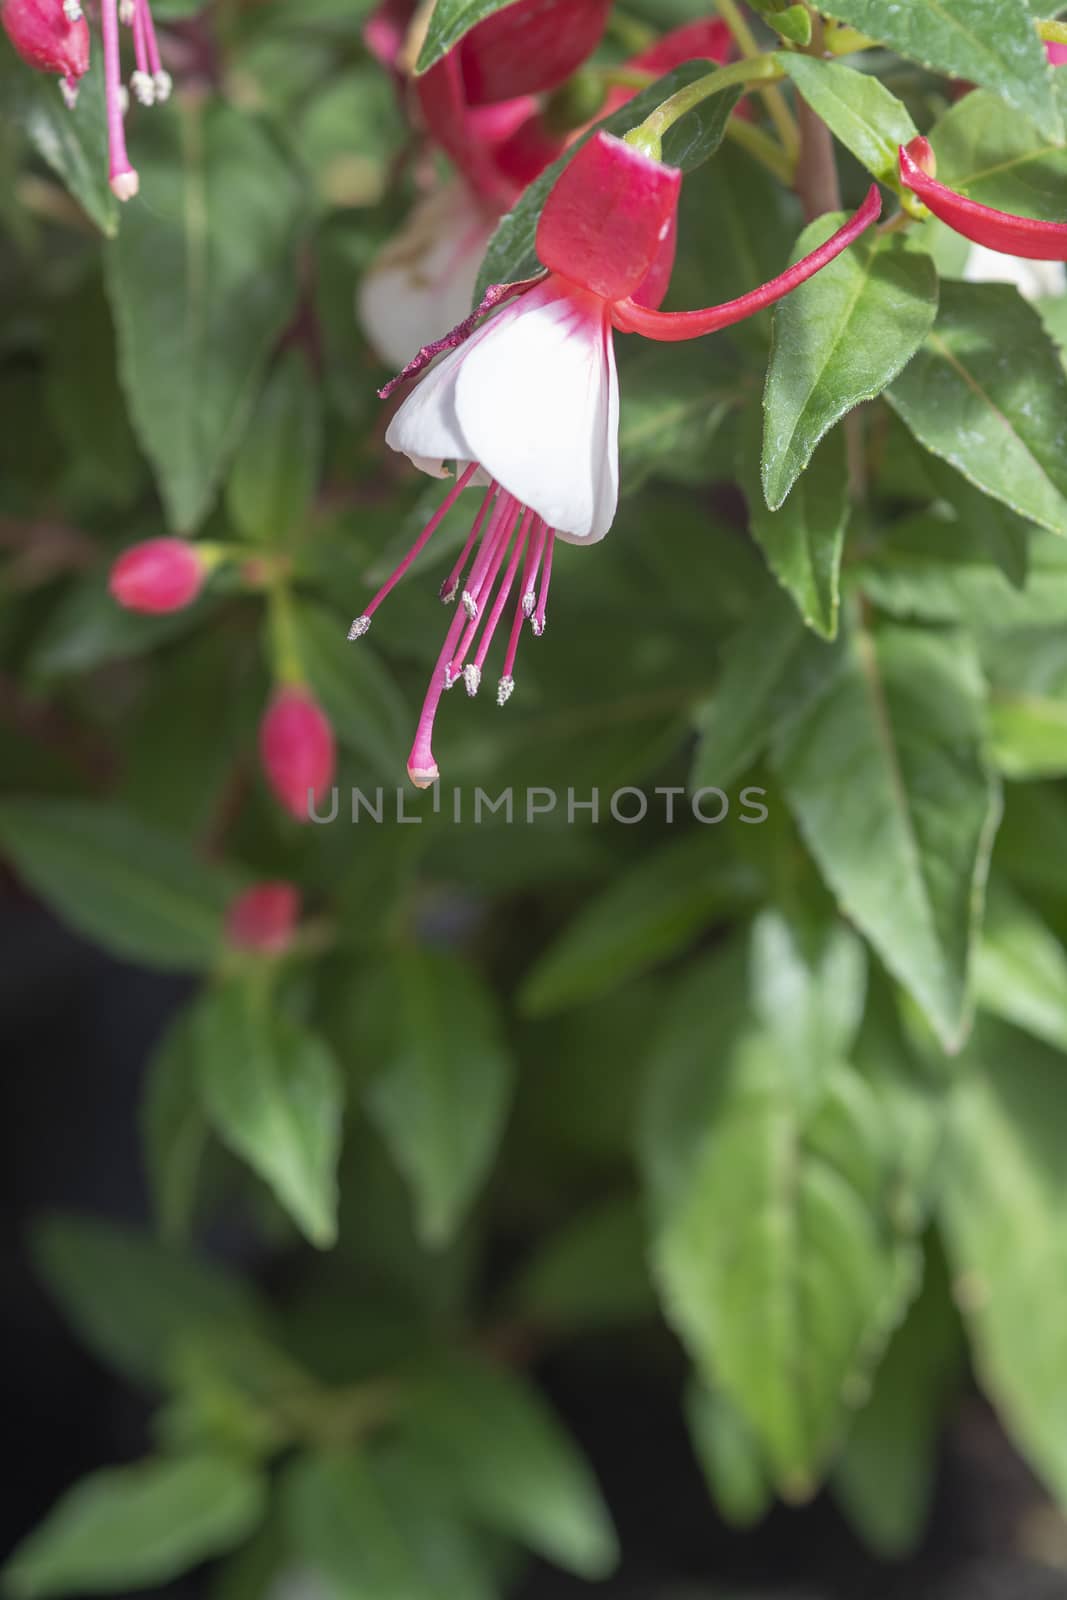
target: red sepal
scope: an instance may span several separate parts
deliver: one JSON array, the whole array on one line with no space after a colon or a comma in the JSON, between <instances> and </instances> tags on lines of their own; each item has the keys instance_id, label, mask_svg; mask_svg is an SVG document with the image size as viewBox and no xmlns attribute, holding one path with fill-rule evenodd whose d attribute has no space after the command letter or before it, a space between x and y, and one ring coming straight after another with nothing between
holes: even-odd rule
<instances>
[{"instance_id":1,"label":"red sepal","mask_svg":"<svg viewBox=\"0 0 1067 1600\"><path fill-rule=\"evenodd\" d=\"M62 0L3 0L0 4L0 22L17 52L31 67L77 81L88 70L90 57L90 34L84 17L72 23L64 15Z\"/></svg>"},{"instance_id":2,"label":"red sepal","mask_svg":"<svg viewBox=\"0 0 1067 1600\"><path fill-rule=\"evenodd\" d=\"M686 312L668 313L647 309L630 298L612 309L612 322L621 332L634 332L658 341L675 342L704 335L741 321L783 297L824 267L854 241L881 214L881 201L878 186L872 185L863 205L856 214L823 245L765 285L735 300L716 307Z\"/></svg>"},{"instance_id":3,"label":"red sepal","mask_svg":"<svg viewBox=\"0 0 1067 1600\"><path fill-rule=\"evenodd\" d=\"M478 105L551 90L568 78L588 57L600 41L611 6L611 0L513 0L470 30L456 46L467 103Z\"/></svg>"},{"instance_id":4,"label":"red sepal","mask_svg":"<svg viewBox=\"0 0 1067 1600\"><path fill-rule=\"evenodd\" d=\"M925 138L919 137L899 149L900 181L921 199L933 214L962 236L996 252L1037 260L1067 261L1067 223L1045 222L1004 212L975 202L937 181L933 174L935 167L933 151Z\"/></svg>"},{"instance_id":5,"label":"red sepal","mask_svg":"<svg viewBox=\"0 0 1067 1600\"><path fill-rule=\"evenodd\" d=\"M682 174L612 135L599 130L580 149L551 189L537 225L536 246L540 262L556 273L610 301L621 300L634 292L648 275L669 236L677 209Z\"/></svg>"}]
</instances>

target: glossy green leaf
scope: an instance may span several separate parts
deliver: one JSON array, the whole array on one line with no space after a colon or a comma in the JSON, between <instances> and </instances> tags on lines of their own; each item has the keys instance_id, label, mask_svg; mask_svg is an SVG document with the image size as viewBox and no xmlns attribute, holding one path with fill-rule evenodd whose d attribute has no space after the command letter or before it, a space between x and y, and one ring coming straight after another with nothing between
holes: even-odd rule
<instances>
[{"instance_id":1,"label":"glossy green leaf","mask_svg":"<svg viewBox=\"0 0 1067 1600\"><path fill-rule=\"evenodd\" d=\"M137 159L144 197L125 211L121 233L107 253L107 282L119 340L120 372L135 430L156 472L169 523L177 532L195 530L213 503L220 477L246 424L271 347L290 314L296 293L295 259L304 202L293 173L268 134L249 116L221 104L187 99L174 109L162 108L138 127Z\"/></svg>"},{"instance_id":2,"label":"glossy green leaf","mask_svg":"<svg viewBox=\"0 0 1067 1600\"><path fill-rule=\"evenodd\" d=\"M312 1243L325 1249L336 1239L337 1177L344 1093L340 1071L324 1041L270 1008L266 997L250 981L233 981L208 994L200 1004L195 1021L201 1090L208 1118L215 1132L271 1186L277 1197Z\"/></svg>"},{"instance_id":3,"label":"glossy green leaf","mask_svg":"<svg viewBox=\"0 0 1067 1600\"><path fill-rule=\"evenodd\" d=\"M40 154L103 233L113 238L119 227L119 206L109 187L102 55L94 51L90 69L80 81L77 106L68 112L55 78L27 74L18 86L20 114L29 137Z\"/></svg>"},{"instance_id":4,"label":"glossy green leaf","mask_svg":"<svg viewBox=\"0 0 1067 1600\"><path fill-rule=\"evenodd\" d=\"M237 1461L218 1455L194 1455L174 1460L148 1461L138 1466L100 1471L81 1481L65 1495L11 1557L4 1571L5 1590L16 1600L38 1600L47 1596L122 1592L165 1583L208 1558L226 1552L246 1537L264 1515L267 1486L255 1471Z\"/></svg>"},{"instance_id":5,"label":"glossy green leaf","mask_svg":"<svg viewBox=\"0 0 1067 1600\"><path fill-rule=\"evenodd\" d=\"M1063 138L1063 124L1042 48L1037 38L1025 0L937 0L936 5L916 5L907 0L830 0L826 12L926 66L990 89L1027 116L1051 138Z\"/></svg>"},{"instance_id":6,"label":"glossy green leaf","mask_svg":"<svg viewBox=\"0 0 1067 1600\"><path fill-rule=\"evenodd\" d=\"M833 1475L833 1493L861 1535L879 1556L898 1560L912 1553L923 1535L933 1498L942 1415L961 1382L964 1355L958 1320L951 1303L943 1264L937 1256L927 1262L923 1290L894 1336L874 1378L871 1396L858 1414Z\"/></svg>"},{"instance_id":7,"label":"glossy green leaf","mask_svg":"<svg viewBox=\"0 0 1067 1600\"><path fill-rule=\"evenodd\" d=\"M195 1205L198 1178L209 1133L198 1090L195 1030L188 1010L171 1025L149 1061L141 1106L141 1130L147 1170L160 1230L166 1239L181 1240L187 1236Z\"/></svg>"},{"instance_id":8,"label":"glossy green leaf","mask_svg":"<svg viewBox=\"0 0 1067 1600\"><path fill-rule=\"evenodd\" d=\"M0 846L26 881L63 919L119 957L145 965L176 970L209 969L221 953L224 908L238 886L230 870L203 861L183 839L149 827L117 809L82 801L20 800L0 804Z\"/></svg>"},{"instance_id":9,"label":"glossy green leaf","mask_svg":"<svg viewBox=\"0 0 1067 1600\"><path fill-rule=\"evenodd\" d=\"M235 526L250 540L283 545L297 542L316 490L322 452L320 398L304 356L293 349L281 359L261 393L236 456L226 486L226 509Z\"/></svg>"},{"instance_id":10,"label":"glossy green leaf","mask_svg":"<svg viewBox=\"0 0 1067 1600\"><path fill-rule=\"evenodd\" d=\"M984 1024L976 1041L974 1070L959 1087L946 1169L941 1213L956 1298L964 1314L979 1379L1017 1445L1056 1495L1067 1496L1067 1399L1063 1363L1063 1321L1054 1308L1067 1276L1067 1174L1062 1157L1062 1130L1067 1109L1067 1078L1062 1055L1003 1025Z\"/></svg>"},{"instance_id":11,"label":"glossy green leaf","mask_svg":"<svg viewBox=\"0 0 1067 1600\"><path fill-rule=\"evenodd\" d=\"M1061 624L1028 628L1006 628L986 642L983 651L983 663L990 685L989 723L993 757L1000 771L1012 779L1058 776L1067 772L1067 637Z\"/></svg>"},{"instance_id":12,"label":"glossy green leaf","mask_svg":"<svg viewBox=\"0 0 1067 1600\"><path fill-rule=\"evenodd\" d=\"M775 511L768 507L758 467L762 418L754 407L743 425L737 473L748 503L750 532L763 552L774 576L792 598L806 627L828 641L837 635L840 594L840 570L849 506L848 468L843 434L839 431L825 440L787 502Z\"/></svg>"},{"instance_id":13,"label":"glossy green leaf","mask_svg":"<svg viewBox=\"0 0 1067 1600\"><path fill-rule=\"evenodd\" d=\"M1024 902L999 883L991 896L976 966L976 991L979 1006L1067 1053L1067 954L1058 938Z\"/></svg>"},{"instance_id":14,"label":"glossy green leaf","mask_svg":"<svg viewBox=\"0 0 1067 1600\"><path fill-rule=\"evenodd\" d=\"M932 329L938 302L937 275L930 257L907 249L902 240L875 234L862 238L777 306L774 318L774 338L764 397L765 415L761 472L766 503L773 511L782 505L825 434L854 406L876 397L902 372ZM814 250L834 232L844 218L833 213L812 223L797 243L794 260Z\"/></svg>"},{"instance_id":15,"label":"glossy green leaf","mask_svg":"<svg viewBox=\"0 0 1067 1600\"><path fill-rule=\"evenodd\" d=\"M840 141L876 179L897 188L898 149L919 133L906 106L874 76L817 56L788 52L780 57L784 69L810 107Z\"/></svg>"},{"instance_id":16,"label":"glossy green leaf","mask_svg":"<svg viewBox=\"0 0 1067 1600\"><path fill-rule=\"evenodd\" d=\"M753 874L726 857L719 842L701 832L662 847L585 906L561 936L535 964L520 990L520 1005L532 1015L544 1015L602 993L664 959L688 943L701 928L753 897L759 888Z\"/></svg>"},{"instance_id":17,"label":"glossy green leaf","mask_svg":"<svg viewBox=\"0 0 1067 1600\"><path fill-rule=\"evenodd\" d=\"M707 62L693 61L675 69L632 98L623 108L599 120L568 146L565 152L526 188L513 209L505 215L489 243L475 292L474 305L479 303L488 284L523 280L542 270L535 248L536 227L546 198L560 173L590 136L599 129L622 136L671 95L707 73ZM729 90L704 100L670 129L663 141L662 160L687 172L707 161L720 144L741 90Z\"/></svg>"},{"instance_id":18,"label":"glossy green leaf","mask_svg":"<svg viewBox=\"0 0 1067 1600\"><path fill-rule=\"evenodd\" d=\"M36 1268L82 1339L99 1358L139 1381L160 1385L173 1376L174 1364L192 1340L228 1341L247 1350L261 1332L261 1319L254 1298L242 1283L209 1264L160 1245L150 1237L116 1225L84 1217L57 1215L38 1224L31 1239ZM100 1294L100 1284L108 1285L107 1295Z\"/></svg>"},{"instance_id":19,"label":"glossy green leaf","mask_svg":"<svg viewBox=\"0 0 1067 1600\"><path fill-rule=\"evenodd\" d=\"M1067 535L1067 376L1036 312L1010 287L992 284L970 285L944 283L938 320L919 353L887 392L889 400L919 442L945 460L980 489L1036 524Z\"/></svg>"},{"instance_id":20,"label":"glossy green leaf","mask_svg":"<svg viewBox=\"0 0 1067 1600\"><path fill-rule=\"evenodd\" d=\"M975 663L953 638L887 627L874 635L861 631L852 636L839 671L823 692L776 740L773 761L788 804L823 875L845 913L864 932L885 964L920 1003L947 1048L957 1048L969 1026L969 968L1000 797L982 758L982 687Z\"/></svg>"},{"instance_id":21,"label":"glossy green leaf","mask_svg":"<svg viewBox=\"0 0 1067 1600\"><path fill-rule=\"evenodd\" d=\"M514 1070L490 994L470 966L443 954L413 949L398 955L384 968L377 984L370 1046L378 1070L367 1096L367 1109L412 1188L420 1234L425 1242L438 1247L447 1242L460 1224L493 1159L511 1097Z\"/></svg>"},{"instance_id":22,"label":"glossy green leaf","mask_svg":"<svg viewBox=\"0 0 1067 1600\"><path fill-rule=\"evenodd\" d=\"M451 1475L457 1499L476 1519L507 1534L558 1565L589 1579L602 1578L615 1566L617 1551L613 1528L593 1475L553 1414L526 1380L502 1368L492 1368L464 1358L441 1362L438 1369L405 1385L402 1416L413 1440Z\"/></svg>"}]
</instances>

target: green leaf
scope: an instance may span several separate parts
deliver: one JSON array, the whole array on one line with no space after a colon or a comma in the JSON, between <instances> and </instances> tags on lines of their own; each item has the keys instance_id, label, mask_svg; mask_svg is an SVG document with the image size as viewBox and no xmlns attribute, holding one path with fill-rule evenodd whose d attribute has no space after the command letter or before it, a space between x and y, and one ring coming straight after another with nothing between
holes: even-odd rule
<instances>
[{"instance_id":1,"label":"green leaf","mask_svg":"<svg viewBox=\"0 0 1067 1600\"><path fill-rule=\"evenodd\" d=\"M344 1093L340 1071L323 1041L283 1015L269 1009L267 999L250 981L231 982L208 994L198 1007L195 1022L201 1091L208 1118L215 1132L271 1186L280 1202L313 1244L325 1249L336 1240L337 1178Z\"/></svg>"},{"instance_id":2,"label":"green leaf","mask_svg":"<svg viewBox=\"0 0 1067 1600\"><path fill-rule=\"evenodd\" d=\"M16 1600L37 1600L44 1596L125 1591L168 1582L201 1561L231 1549L250 1533L266 1511L266 1484L250 1467L222 1456L200 1455L96 1472L69 1491L13 1554L4 1571L5 1590Z\"/></svg>"},{"instance_id":3,"label":"green leaf","mask_svg":"<svg viewBox=\"0 0 1067 1600\"><path fill-rule=\"evenodd\" d=\"M1067 458L1063 446L1063 418L1067 404L1067 375L1038 315L1009 285L944 283L938 320L921 350L887 392L891 404L921 444L947 461L981 490L1030 520L1057 533L1067 535Z\"/></svg>"},{"instance_id":4,"label":"green leaf","mask_svg":"<svg viewBox=\"0 0 1067 1600\"><path fill-rule=\"evenodd\" d=\"M322 452L320 399L304 356L292 349L279 361L260 396L236 456L226 485L226 508L237 529L250 540L281 545L296 543L315 496Z\"/></svg>"},{"instance_id":5,"label":"green leaf","mask_svg":"<svg viewBox=\"0 0 1067 1600\"><path fill-rule=\"evenodd\" d=\"M182 839L149 827L121 811L93 803L19 800L0 803L0 844L23 878L63 919L119 957L142 965L177 970L210 969L221 951L224 908L238 886L228 869L204 863Z\"/></svg>"},{"instance_id":6,"label":"green leaf","mask_svg":"<svg viewBox=\"0 0 1067 1600\"><path fill-rule=\"evenodd\" d=\"M536 226L545 201L556 180L588 138L599 129L622 136L677 91L707 74L708 62L693 61L677 68L631 99L624 107L593 124L569 145L563 154L526 188L514 208L503 217L488 246L479 276L473 303L477 306L489 284L523 280L542 270L535 248ZM689 172L709 159L719 145L741 90L730 90L705 99L695 110L680 118L663 139L662 160Z\"/></svg>"},{"instance_id":7,"label":"green leaf","mask_svg":"<svg viewBox=\"0 0 1067 1600\"><path fill-rule=\"evenodd\" d=\"M351 1452L303 1457L289 1471L284 1482L284 1508L291 1539L302 1558L345 1600L437 1600L445 1594L462 1595L464 1600L492 1600L495 1593L473 1541L446 1506L433 1503L416 1473L410 1472L399 1482L368 1455Z\"/></svg>"},{"instance_id":8,"label":"green leaf","mask_svg":"<svg viewBox=\"0 0 1067 1600\"><path fill-rule=\"evenodd\" d=\"M769 510L758 470L761 424L759 412L753 407L743 427L737 473L748 503L750 532L763 551L773 575L792 598L806 627L828 641L837 636L840 595L840 567L849 512L848 471L843 434L838 432L826 440L804 473L798 489L781 509Z\"/></svg>"},{"instance_id":9,"label":"green leaf","mask_svg":"<svg viewBox=\"0 0 1067 1600\"><path fill-rule=\"evenodd\" d=\"M760 1522L775 1500L774 1488L760 1454L757 1441L744 1416L723 1392L704 1385L693 1379L686 1390L685 1411L690 1438L715 1505L730 1526L746 1529Z\"/></svg>"},{"instance_id":10,"label":"green leaf","mask_svg":"<svg viewBox=\"0 0 1067 1600\"><path fill-rule=\"evenodd\" d=\"M930 257L908 249L903 240L876 234L861 239L777 306L774 318L774 338L765 391L762 481L766 503L773 511L783 504L823 436L854 406L876 397L903 371L933 327L938 301L937 273ZM833 213L810 224L797 243L794 260L816 249L837 229L844 217Z\"/></svg>"},{"instance_id":11,"label":"green leaf","mask_svg":"<svg viewBox=\"0 0 1067 1600\"><path fill-rule=\"evenodd\" d=\"M1063 1056L1002 1025L984 1023L974 1044L975 1071L959 1086L944 1177L942 1221L956 1299L965 1317L979 1378L1013 1439L1059 1499L1067 1498L1067 1385L1064 1380L1063 1320L1056 1307L1067 1277L1067 1169L1063 1163L1062 1134L1067 1107L1067 1085Z\"/></svg>"},{"instance_id":12,"label":"green leaf","mask_svg":"<svg viewBox=\"0 0 1067 1600\"><path fill-rule=\"evenodd\" d=\"M321 605L295 598L292 604L293 635L298 658L312 688L331 721L340 744L352 750L367 763L373 776L391 781L404 772L411 733L409 707L370 641L348 642L346 623Z\"/></svg>"},{"instance_id":13,"label":"green leaf","mask_svg":"<svg viewBox=\"0 0 1067 1600\"><path fill-rule=\"evenodd\" d=\"M29 73L19 85L21 118L34 147L104 234L112 238L118 231L118 204L108 185L108 159L103 66L101 55L94 50L90 69L80 81L77 106L69 112L61 97L57 81Z\"/></svg>"},{"instance_id":14,"label":"green leaf","mask_svg":"<svg viewBox=\"0 0 1067 1600\"><path fill-rule=\"evenodd\" d=\"M460 41L465 34L478 23L513 3L515 0L435 0L415 69L418 74L424 73Z\"/></svg>"},{"instance_id":15,"label":"green leaf","mask_svg":"<svg viewBox=\"0 0 1067 1600\"><path fill-rule=\"evenodd\" d=\"M918 132L907 108L873 75L815 56L784 52L780 56L781 65L809 106L856 159L879 181L898 189L898 148L914 139Z\"/></svg>"},{"instance_id":16,"label":"green leaf","mask_svg":"<svg viewBox=\"0 0 1067 1600\"><path fill-rule=\"evenodd\" d=\"M171 1250L146 1235L85 1217L54 1216L36 1225L32 1239L35 1266L80 1336L102 1360L140 1381L160 1386L169 1379L185 1345L202 1339L225 1340L246 1349L261 1335L261 1316L254 1300L243 1285L209 1264Z\"/></svg>"},{"instance_id":17,"label":"green leaf","mask_svg":"<svg viewBox=\"0 0 1067 1600\"><path fill-rule=\"evenodd\" d=\"M556 1419L531 1386L514 1374L463 1358L442 1362L436 1372L413 1378L403 1389L403 1417L421 1450L430 1451L451 1476L457 1498L479 1520L518 1540L556 1564L591 1580L607 1576L617 1561L617 1547L611 1523L593 1475Z\"/></svg>"},{"instance_id":18,"label":"green leaf","mask_svg":"<svg viewBox=\"0 0 1067 1600\"><path fill-rule=\"evenodd\" d=\"M531 1015L549 1014L609 990L681 949L701 929L755 895L758 885L752 872L725 858L718 842L698 833L655 850L585 906L561 936L535 964L520 989L520 1006Z\"/></svg>"},{"instance_id":19,"label":"green leaf","mask_svg":"<svg viewBox=\"0 0 1067 1600\"><path fill-rule=\"evenodd\" d=\"M270 349L290 314L296 293L295 256L304 201L293 173L269 137L249 115L215 102L187 99L174 108L162 108L138 128L137 155L144 198L125 210L122 231L107 253L107 283L119 339L120 373L135 430L155 469L169 524L181 533L196 529L210 508L221 475L247 421Z\"/></svg>"},{"instance_id":20,"label":"green leaf","mask_svg":"<svg viewBox=\"0 0 1067 1600\"><path fill-rule=\"evenodd\" d=\"M624 497L634 493L652 477L678 483L702 484L716 476L717 459L712 446L737 399L737 376L725 358L717 371L711 350L697 341L690 345L658 345L635 339L618 348L620 388L619 454L622 479L619 493Z\"/></svg>"},{"instance_id":21,"label":"green leaf","mask_svg":"<svg viewBox=\"0 0 1067 1600\"><path fill-rule=\"evenodd\" d=\"M941 0L929 5L900 4L900 0L832 0L824 9L833 16L929 68L992 89L1054 139L1063 138L1063 123L1054 92L1052 78L1024 0Z\"/></svg>"},{"instance_id":22,"label":"green leaf","mask_svg":"<svg viewBox=\"0 0 1067 1600\"><path fill-rule=\"evenodd\" d=\"M871 1396L858 1415L833 1475L834 1495L871 1548L883 1558L898 1560L913 1552L924 1531L933 1494L942 1416L962 1377L963 1347L940 1256L928 1260L923 1290L892 1339L874 1380Z\"/></svg>"},{"instance_id":23,"label":"green leaf","mask_svg":"<svg viewBox=\"0 0 1067 1600\"><path fill-rule=\"evenodd\" d=\"M1067 151L1060 141L1041 136L1026 118L1007 114L998 98L985 90L963 96L936 124L929 135L937 160L938 179L980 204L1049 221L1062 221L1064 213L1064 187L1067 182Z\"/></svg>"},{"instance_id":24,"label":"green leaf","mask_svg":"<svg viewBox=\"0 0 1067 1600\"><path fill-rule=\"evenodd\" d=\"M195 1032L191 1012L185 1010L169 1028L149 1061L141 1105L141 1129L146 1165L160 1231L165 1239L179 1241L187 1237L195 1205L197 1183L209 1131L198 1093Z\"/></svg>"},{"instance_id":25,"label":"green leaf","mask_svg":"<svg viewBox=\"0 0 1067 1600\"><path fill-rule=\"evenodd\" d=\"M412 949L396 955L376 979L371 1054L380 1067L367 1094L367 1109L412 1188L420 1235L428 1245L443 1246L457 1230L494 1157L511 1097L514 1067L502 1037L491 994L470 966L444 954Z\"/></svg>"},{"instance_id":26,"label":"green leaf","mask_svg":"<svg viewBox=\"0 0 1067 1600\"><path fill-rule=\"evenodd\" d=\"M993 758L1000 771L1015 779L1063 775L1067 770L1067 641L1062 624L1028 629L1006 629L987 642L982 653L990 688L989 724Z\"/></svg>"},{"instance_id":27,"label":"green leaf","mask_svg":"<svg viewBox=\"0 0 1067 1600\"><path fill-rule=\"evenodd\" d=\"M864 932L885 964L922 1006L947 1049L958 1048L968 1027L970 964L993 833L999 814L999 794L982 758L982 686L975 663L955 638L888 627L873 635L860 630L849 641L840 669L818 698L779 733L772 758L790 808L806 842L843 911Z\"/></svg>"},{"instance_id":28,"label":"green leaf","mask_svg":"<svg viewBox=\"0 0 1067 1600\"><path fill-rule=\"evenodd\" d=\"M847 1425L847 1413L912 1282L913 1252L882 1212L882 1192L891 1152L876 1097L855 1070L829 1055L810 1063L814 1072L802 1074L779 1038L751 1026L722 1047L706 1034L703 1050L720 1086L713 1116L703 1123L668 1200L660 1205L655 1257L667 1314L684 1339L705 1381L721 1387L747 1420L775 1483L788 1499L808 1498Z\"/></svg>"},{"instance_id":29,"label":"green leaf","mask_svg":"<svg viewBox=\"0 0 1067 1600\"><path fill-rule=\"evenodd\" d=\"M1025 902L999 884L990 897L985 927L976 965L976 993L979 1007L1013 1024L1067 1053L1067 954L1059 940Z\"/></svg>"},{"instance_id":30,"label":"green leaf","mask_svg":"<svg viewBox=\"0 0 1067 1600\"><path fill-rule=\"evenodd\" d=\"M636 1198L629 1194L585 1209L549 1237L522 1269L507 1296L517 1315L538 1326L565 1333L581 1330L609 1328L654 1314L655 1300L645 1261L646 1229L643 1209Z\"/></svg>"}]
</instances>

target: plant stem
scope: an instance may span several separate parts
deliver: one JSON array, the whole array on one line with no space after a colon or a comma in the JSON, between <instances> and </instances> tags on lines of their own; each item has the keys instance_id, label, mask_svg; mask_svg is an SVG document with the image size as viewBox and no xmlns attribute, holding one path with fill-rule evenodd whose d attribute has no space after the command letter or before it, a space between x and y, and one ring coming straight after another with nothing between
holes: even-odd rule
<instances>
[{"instance_id":1,"label":"plant stem","mask_svg":"<svg viewBox=\"0 0 1067 1600\"><path fill-rule=\"evenodd\" d=\"M794 164L779 144L766 132L754 124L737 118L730 118L725 134L731 141L747 151L787 187L791 187L794 180Z\"/></svg>"},{"instance_id":2,"label":"plant stem","mask_svg":"<svg viewBox=\"0 0 1067 1600\"><path fill-rule=\"evenodd\" d=\"M762 92L765 106L787 153L791 157L795 157L799 142L796 124L783 94L776 87L767 87ZM716 0L717 9L728 27L743 58L752 59L758 58L761 53L760 46L736 0Z\"/></svg>"},{"instance_id":3,"label":"plant stem","mask_svg":"<svg viewBox=\"0 0 1067 1600\"><path fill-rule=\"evenodd\" d=\"M764 55L753 59L741 60L703 76L671 96L652 112L645 120L626 135L627 142L641 146L657 144L665 133L682 117L706 99L735 86L780 81L784 75L773 55Z\"/></svg>"}]
</instances>

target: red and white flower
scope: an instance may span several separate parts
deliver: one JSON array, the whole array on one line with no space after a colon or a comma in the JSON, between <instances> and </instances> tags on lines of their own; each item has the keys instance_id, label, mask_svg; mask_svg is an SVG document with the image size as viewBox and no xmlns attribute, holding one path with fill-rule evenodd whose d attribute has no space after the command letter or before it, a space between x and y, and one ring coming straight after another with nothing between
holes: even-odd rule
<instances>
[{"instance_id":1,"label":"red and white flower","mask_svg":"<svg viewBox=\"0 0 1067 1600\"><path fill-rule=\"evenodd\" d=\"M822 247L761 288L723 306L676 314L658 311L670 275L681 173L622 140L599 131L582 147L561 175L546 201L537 229L537 252L549 274L532 285L509 286L486 297L500 309L476 327L476 317L415 360L401 377L410 376L448 349L404 401L388 428L386 442L431 475L445 476L445 462L456 462L457 481L404 560L352 625L350 638L365 635L377 608L424 548L447 510L470 484L482 486L482 499L467 542L440 595L447 602L461 598L429 684L407 768L414 784L425 788L440 776L431 746L434 720L442 694L462 677L469 694L476 694L493 635L516 593L498 693L501 706L513 692L516 651L524 619L538 635L544 630L555 540L591 545L604 537L613 522L618 496L618 387L613 344L615 330L671 341L701 336L745 318L787 293L829 262L879 216L882 204L874 186L861 210Z\"/></svg>"}]
</instances>

